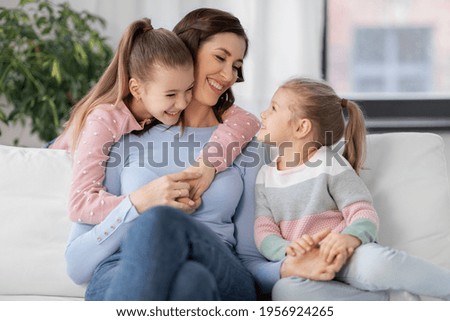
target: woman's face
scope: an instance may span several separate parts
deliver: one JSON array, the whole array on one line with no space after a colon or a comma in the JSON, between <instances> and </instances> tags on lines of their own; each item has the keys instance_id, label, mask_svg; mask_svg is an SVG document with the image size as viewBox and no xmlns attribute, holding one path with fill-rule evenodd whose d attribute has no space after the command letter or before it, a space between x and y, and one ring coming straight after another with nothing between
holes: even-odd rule
<instances>
[{"instance_id":1,"label":"woman's face","mask_svg":"<svg viewBox=\"0 0 450 321\"><path fill-rule=\"evenodd\" d=\"M195 82L193 94L193 100L202 105L209 106L214 106L217 102L220 96L236 82L238 75L238 69L242 67L243 63L244 54L246 50L246 44L243 38L233 33L227 32L217 34L207 39L200 47L197 53L195 71Z\"/></svg>"}]
</instances>

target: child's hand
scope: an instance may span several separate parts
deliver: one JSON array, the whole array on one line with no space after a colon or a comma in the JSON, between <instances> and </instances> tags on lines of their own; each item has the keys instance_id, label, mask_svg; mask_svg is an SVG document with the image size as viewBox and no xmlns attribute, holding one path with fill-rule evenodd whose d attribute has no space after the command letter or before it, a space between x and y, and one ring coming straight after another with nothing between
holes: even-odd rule
<instances>
[{"instance_id":1,"label":"child's hand","mask_svg":"<svg viewBox=\"0 0 450 321\"><path fill-rule=\"evenodd\" d=\"M198 179L201 174L197 172L187 172L183 171L183 172L166 175L152 181L146 184L137 190L129 194L129 198L131 202L135 207L138 213L142 213L149 208L160 205L165 205L174 207L189 213L196 209L197 201L188 199L184 202L179 202L180 199L189 197L190 187L189 181Z\"/></svg>"},{"instance_id":2,"label":"child's hand","mask_svg":"<svg viewBox=\"0 0 450 321\"><path fill-rule=\"evenodd\" d=\"M312 250L312 249L317 247L318 245L310 235L305 234L298 238L298 239L291 242L286 248L286 254L288 255L295 256L297 252L298 253L304 254Z\"/></svg>"},{"instance_id":3,"label":"child's hand","mask_svg":"<svg viewBox=\"0 0 450 321\"><path fill-rule=\"evenodd\" d=\"M190 194L190 198L196 201L200 199L203 194L209 187L214 179L215 175L215 168L206 164L203 159L199 159L198 166L191 166L184 171L189 172L194 172L202 174L199 178L188 181L191 187Z\"/></svg>"},{"instance_id":4,"label":"child's hand","mask_svg":"<svg viewBox=\"0 0 450 321\"><path fill-rule=\"evenodd\" d=\"M295 256L297 252L304 254L319 246L320 242L325 239L328 234L330 233L331 229L325 229L312 235L303 234L301 238L294 241L287 246L286 251L287 255Z\"/></svg>"},{"instance_id":5,"label":"child's hand","mask_svg":"<svg viewBox=\"0 0 450 321\"><path fill-rule=\"evenodd\" d=\"M336 257L340 254L350 257L358 246L361 245L361 241L356 237L351 235L335 233L330 233L324 238L320 244L320 254L323 259L328 263L333 262Z\"/></svg>"},{"instance_id":6,"label":"child's hand","mask_svg":"<svg viewBox=\"0 0 450 321\"><path fill-rule=\"evenodd\" d=\"M177 198L176 201L180 203L185 204L186 206L183 210L185 213L190 214L194 213L200 206L201 204L201 198L194 200L193 199L194 204L192 204L192 200L190 198L186 197L180 197L182 198Z\"/></svg>"}]
</instances>

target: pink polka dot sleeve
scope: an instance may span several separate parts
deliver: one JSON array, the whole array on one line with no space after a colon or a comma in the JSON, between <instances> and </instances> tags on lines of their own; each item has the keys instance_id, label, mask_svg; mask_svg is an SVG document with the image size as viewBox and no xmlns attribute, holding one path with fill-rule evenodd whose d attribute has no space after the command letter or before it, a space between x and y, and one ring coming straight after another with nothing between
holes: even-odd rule
<instances>
[{"instance_id":1,"label":"pink polka dot sleeve","mask_svg":"<svg viewBox=\"0 0 450 321\"><path fill-rule=\"evenodd\" d=\"M73 181L70 189L69 202L69 216L72 221L91 224L99 224L126 196L118 196L110 194L104 188L103 183L105 176L105 165L109 157L109 147L119 139L123 134L124 129L118 127L122 125L112 119L108 119L108 113L103 111L94 111L88 117L80 137L79 143L74 152L73 159Z\"/></svg>"},{"instance_id":2,"label":"pink polka dot sleeve","mask_svg":"<svg viewBox=\"0 0 450 321\"><path fill-rule=\"evenodd\" d=\"M258 131L260 127L260 123L257 117L241 108L233 104L226 112L223 117L223 121L213 133L209 142L204 148L200 157L202 157L214 166L217 172L223 171L229 166L230 166L246 145L254 136Z\"/></svg>"},{"instance_id":3,"label":"pink polka dot sleeve","mask_svg":"<svg viewBox=\"0 0 450 321\"><path fill-rule=\"evenodd\" d=\"M99 224L126 196L118 196L108 193L103 185L106 170L105 165L109 157L109 148L124 135L130 132L141 128L125 104L121 102L115 106L108 104L100 105L89 114L80 134L79 142L72 154L73 167L72 172L72 182L69 193L69 216L72 221L89 224ZM62 134L49 148L62 149L72 152L71 144L72 133L69 131Z\"/></svg>"}]
</instances>

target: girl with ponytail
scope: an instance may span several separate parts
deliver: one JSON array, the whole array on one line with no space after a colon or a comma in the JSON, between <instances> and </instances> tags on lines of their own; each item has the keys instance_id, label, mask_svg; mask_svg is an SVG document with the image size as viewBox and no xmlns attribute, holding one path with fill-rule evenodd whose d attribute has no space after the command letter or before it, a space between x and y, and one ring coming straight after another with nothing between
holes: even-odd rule
<instances>
[{"instance_id":1,"label":"girl with ponytail","mask_svg":"<svg viewBox=\"0 0 450 321\"><path fill-rule=\"evenodd\" d=\"M316 293L314 298L296 277L281 279L275 286L272 294L274 300L312 300L339 299L339 290L342 294L350 288L369 291L404 290L415 294L450 299L450 288L442 284L450 284L450 271L433 265L421 259L410 256L403 252L376 244L379 222L369 191L359 176L364 164L366 134L363 113L355 102L340 98L330 86L323 82L300 78L288 81L279 88L274 95L268 109L261 114L262 126L258 136L259 140L276 146L280 154L273 164L263 166L258 173L256 184L256 199L255 242L261 253L271 261L283 260L285 256L294 256L304 254L317 247L324 262L336 266L335 273L329 272L319 275L318 280L335 280L339 283L330 283L331 288L323 287L323 293ZM337 151L345 144L343 158ZM347 125L344 119L344 108L348 113ZM327 235L319 240L317 235ZM281 273L283 277L292 276Z\"/></svg>"},{"instance_id":2,"label":"girl with ponytail","mask_svg":"<svg viewBox=\"0 0 450 321\"><path fill-rule=\"evenodd\" d=\"M69 197L69 215L71 220L78 223L95 224L101 223L111 211L128 198L139 213L150 207L158 205L169 205L189 213L193 212L199 205L201 193L208 188L215 173L226 169L224 159L226 155L219 157L218 168L203 166L165 177L167 184L162 186L160 181L150 183L128 195L117 196L107 192L103 184L105 177L105 165L110 157L110 147L124 135L133 132L142 132L157 124L174 125L178 123L183 110L191 103L194 85L194 66L191 52L175 33L164 29L153 29L150 19L145 18L133 22L123 34L113 59L98 82L84 98L75 105L63 132L49 148L64 149L72 153L73 163L73 181ZM253 115L241 117L240 113L226 115L231 122L236 123L235 118L250 124L243 128L235 128L234 137L239 137L239 145L243 145L259 130L259 123ZM219 125L213 137L217 137L222 146L230 143L228 132L223 125ZM195 203L194 198L192 182L196 182ZM234 152L231 161L239 154ZM189 180L190 184L179 182ZM202 175L203 171L210 175Z\"/></svg>"}]
</instances>

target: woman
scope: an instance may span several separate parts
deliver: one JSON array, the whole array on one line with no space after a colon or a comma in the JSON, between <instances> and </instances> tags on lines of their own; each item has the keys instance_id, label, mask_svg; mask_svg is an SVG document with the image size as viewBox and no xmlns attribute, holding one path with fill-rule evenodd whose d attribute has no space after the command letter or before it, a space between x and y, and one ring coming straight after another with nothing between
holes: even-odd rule
<instances>
[{"instance_id":1,"label":"woman","mask_svg":"<svg viewBox=\"0 0 450 321\"><path fill-rule=\"evenodd\" d=\"M315 277L315 273L321 269L330 269L332 274L339 266L329 267L317 261L314 252L303 258L291 258L282 263L267 262L257 251L253 241L254 181L262 159L256 146L248 146L247 161L245 155L236 161L231 168L217 175L210 187L203 195L203 203L195 214L191 216L169 207L141 208L139 212L129 200L116 207L103 222L95 226L75 224L66 253L69 273L77 283L89 283L85 299L99 300L255 300L255 290L253 280L247 269L253 274L261 291L268 295L281 274L285 276L294 275ZM186 144L192 144L195 153L206 142L227 108L232 104L231 86L242 77L242 63L247 50L247 39L238 19L222 11L210 9L199 9L190 13L179 22L174 31L184 40L194 57L195 63L195 83L192 100L186 109L182 124L184 128L158 126L140 136L125 136L113 150L107 171L105 185L110 193L119 195L125 194L155 178L155 187L164 188L164 178L176 179L172 174L190 165L189 149ZM147 141L160 142L149 146ZM312 281L313 288L321 283ZM181 148L167 148L176 144ZM236 252L243 263L235 256Z\"/></svg>"},{"instance_id":2,"label":"woman","mask_svg":"<svg viewBox=\"0 0 450 321\"><path fill-rule=\"evenodd\" d=\"M152 299L156 300L207 299L256 299L252 276L234 254L233 215L242 194L242 188L235 193L235 203L229 210L217 215L219 230L213 232L186 214L167 207L148 209L136 205L132 199L122 203L111 212L103 222L95 226L76 224L66 253L69 271L73 279L80 283L88 281L92 275L86 295L86 299ZM196 62L195 83L192 100L188 107L183 124L187 126L214 129L228 108L232 106L233 98L230 87L238 80L242 80L242 63L247 50L247 38L239 20L227 13L216 10L198 10L185 17L175 29L176 33L191 39L198 35L198 48L189 43ZM109 167L105 184L109 192L120 195L129 193L141 186L139 178L147 182L155 177L149 177L141 167L137 166L133 168L132 163ZM183 228L191 238L208 236L208 241L199 241L188 256L194 256L196 260L188 260L179 264L166 263L164 259L182 257L181 253L174 256L175 249L182 249L183 242L164 240L167 235L172 239ZM154 136L157 141L164 143L170 138L157 136L166 133L166 128L159 133L157 128L140 136L132 136L134 146L141 141L144 147L149 135ZM155 167L158 176L170 176L186 167ZM237 170L230 169L217 175L215 182L233 172L232 181L241 180ZM148 246L158 244L157 249L137 249L137 244ZM110 163L117 160L116 153L112 149ZM214 195L214 186L208 189L209 195ZM156 146L151 149L154 154L165 155L156 151ZM141 256L142 251L149 251L149 256ZM207 266L206 262L214 263L215 267ZM137 289L138 285L145 285L145 289ZM124 286L130 286L133 291L128 291ZM205 202L201 208L210 208ZM136 174L128 173L138 168ZM137 243L131 236L139 237ZM199 23L199 15L203 20L203 24ZM167 232L172 226L174 231ZM171 140L176 135L170 134Z\"/></svg>"}]
</instances>

